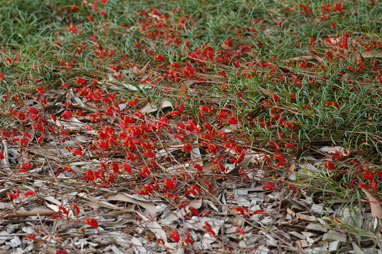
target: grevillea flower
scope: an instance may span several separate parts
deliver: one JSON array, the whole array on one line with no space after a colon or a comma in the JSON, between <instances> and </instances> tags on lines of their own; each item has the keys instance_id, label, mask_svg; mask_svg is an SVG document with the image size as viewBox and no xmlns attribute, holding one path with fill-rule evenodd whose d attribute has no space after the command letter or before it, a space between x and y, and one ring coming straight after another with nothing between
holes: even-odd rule
<instances>
[{"instance_id":1,"label":"grevillea flower","mask_svg":"<svg viewBox=\"0 0 382 254\"><path fill-rule=\"evenodd\" d=\"M23 197L32 196L36 193L34 191L30 190L25 192L24 193L23 195L25 196Z\"/></svg>"},{"instance_id":2,"label":"grevillea flower","mask_svg":"<svg viewBox=\"0 0 382 254\"><path fill-rule=\"evenodd\" d=\"M65 250L60 250L56 251L56 254L67 254L69 253Z\"/></svg>"},{"instance_id":3,"label":"grevillea flower","mask_svg":"<svg viewBox=\"0 0 382 254\"><path fill-rule=\"evenodd\" d=\"M171 237L174 242L179 242L180 238L179 233L174 230L172 230L169 235L170 239Z\"/></svg>"},{"instance_id":4,"label":"grevillea flower","mask_svg":"<svg viewBox=\"0 0 382 254\"><path fill-rule=\"evenodd\" d=\"M202 166L198 164L194 164L193 167L197 169L198 171L202 172L203 170Z\"/></svg>"},{"instance_id":5,"label":"grevillea flower","mask_svg":"<svg viewBox=\"0 0 382 254\"><path fill-rule=\"evenodd\" d=\"M8 192L5 194L9 197L7 198L17 199L18 198L20 193L20 189L19 188L17 189L15 194L10 192Z\"/></svg>"},{"instance_id":6,"label":"grevillea flower","mask_svg":"<svg viewBox=\"0 0 382 254\"><path fill-rule=\"evenodd\" d=\"M334 170L336 167L332 161L330 160L329 160L322 165L324 166L330 169L330 170Z\"/></svg>"},{"instance_id":7,"label":"grevillea flower","mask_svg":"<svg viewBox=\"0 0 382 254\"><path fill-rule=\"evenodd\" d=\"M184 242L186 243L190 243L192 246L194 242L191 240L189 231L185 228L186 238L185 236Z\"/></svg>"},{"instance_id":8,"label":"grevillea flower","mask_svg":"<svg viewBox=\"0 0 382 254\"><path fill-rule=\"evenodd\" d=\"M80 210L77 205L73 204L71 204L71 207L76 211L77 217L79 215L80 211Z\"/></svg>"},{"instance_id":9,"label":"grevillea flower","mask_svg":"<svg viewBox=\"0 0 382 254\"><path fill-rule=\"evenodd\" d=\"M265 189L272 190L274 187L274 183L273 183L269 181L267 181L265 185L261 187L265 190Z\"/></svg>"},{"instance_id":10,"label":"grevillea flower","mask_svg":"<svg viewBox=\"0 0 382 254\"><path fill-rule=\"evenodd\" d=\"M97 228L98 226L98 221L96 219L89 217L85 219L84 222L86 224L94 228Z\"/></svg>"},{"instance_id":11,"label":"grevillea flower","mask_svg":"<svg viewBox=\"0 0 382 254\"><path fill-rule=\"evenodd\" d=\"M336 102L327 102L326 101L325 106L334 106L338 108L339 110L339 104Z\"/></svg>"},{"instance_id":12,"label":"grevillea flower","mask_svg":"<svg viewBox=\"0 0 382 254\"><path fill-rule=\"evenodd\" d=\"M67 110L66 110L60 115L63 117L67 119L71 118L72 116L72 114Z\"/></svg>"},{"instance_id":13,"label":"grevillea flower","mask_svg":"<svg viewBox=\"0 0 382 254\"><path fill-rule=\"evenodd\" d=\"M208 232L211 234L209 235L216 236L216 234L212 229L211 225L207 222L205 222L203 226L203 230L204 229Z\"/></svg>"},{"instance_id":14,"label":"grevillea flower","mask_svg":"<svg viewBox=\"0 0 382 254\"><path fill-rule=\"evenodd\" d=\"M174 175L173 179L167 178L164 179L164 186L162 186L166 189L176 190L176 188L177 182L175 177Z\"/></svg>"},{"instance_id":15,"label":"grevillea flower","mask_svg":"<svg viewBox=\"0 0 382 254\"><path fill-rule=\"evenodd\" d=\"M236 231L242 233L240 234L245 234L244 230L242 228L238 227L237 226Z\"/></svg>"},{"instance_id":16,"label":"grevillea flower","mask_svg":"<svg viewBox=\"0 0 382 254\"><path fill-rule=\"evenodd\" d=\"M83 151L81 150L82 149L76 148L72 150L72 153L74 154L81 155L79 156L83 155Z\"/></svg>"}]
</instances>

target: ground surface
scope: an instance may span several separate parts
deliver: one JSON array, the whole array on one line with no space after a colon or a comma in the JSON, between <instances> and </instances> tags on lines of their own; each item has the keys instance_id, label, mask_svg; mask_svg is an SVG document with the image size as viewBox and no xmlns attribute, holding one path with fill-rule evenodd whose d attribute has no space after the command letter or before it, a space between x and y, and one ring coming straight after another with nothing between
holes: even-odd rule
<instances>
[{"instance_id":1,"label":"ground surface","mask_svg":"<svg viewBox=\"0 0 382 254\"><path fill-rule=\"evenodd\" d=\"M381 46L382 6L378 1L215 1L170 1L160 2L115 0L87 1L51 0L47 1L3 0L0 6L0 175L0 253L319 253L381 253L381 210L380 201L382 174L382 50Z\"/></svg>"}]
</instances>

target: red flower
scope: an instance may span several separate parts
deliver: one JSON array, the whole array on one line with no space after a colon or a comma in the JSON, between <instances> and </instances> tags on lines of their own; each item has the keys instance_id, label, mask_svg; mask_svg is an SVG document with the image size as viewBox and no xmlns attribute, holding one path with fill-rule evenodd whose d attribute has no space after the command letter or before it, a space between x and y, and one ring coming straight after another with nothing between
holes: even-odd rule
<instances>
[{"instance_id":1,"label":"red flower","mask_svg":"<svg viewBox=\"0 0 382 254\"><path fill-rule=\"evenodd\" d=\"M186 238L184 240L185 243L190 243L192 246L194 242L191 240L189 231L186 229L185 228Z\"/></svg>"},{"instance_id":2,"label":"red flower","mask_svg":"<svg viewBox=\"0 0 382 254\"><path fill-rule=\"evenodd\" d=\"M339 11L340 13L343 9L343 4L335 3L335 6L333 8L334 11Z\"/></svg>"},{"instance_id":3,"label":"red flower","mask_svg":"<svg viewBox=\"0 0 382 254\"><path fill-rule=\"evenodd\" d=\"M8 197L9 198L17 199L19 196L20 190L19 187L16 191L16 194L9 192L6 193L6 194Z\"/></svg>"},{"instance_id":4,"label":"red flower","mask_svg":"<svg viewBox=\"0 0 382 254\"><path fill-rule=\"evenodd\" d=\"M236 231L242 233L240 234L245 234L244 230L242 228L238 227L237 226Z\"/></svg>"},{"instance_id":5,"label":"red flower","mask_svg":"<svg viewBox=\"0 0 382 254\"><path fill-rule=\"evenodd\" d=\"M273 94L272 96L274 101L277 102L278 101L278 97L277 94Z\"/></svg>"},{"instance_id":6,"label":"red flower","mask_svg":"<svg viewBox=\"0 0 382 254\"><path fill-rule=\"evenodd\" d=\"M157 54L159 55L155 55L154 58L155 59L159 60L160 61L164 61L165 59L163 55L161 54Z\"/></svg>"},{"instance_id":7,"label":"red flower","mask_svg":"<svg viewBox=\"0 0 382 254\"><path fill-rule=\"evenodd\" d=\"M273 183L269 181L268 182L267 180L266 185L262 186L262 189L266 190L264 189L272 190L274 187L274 183Z\"/></svg>"},{"instance_id":8,"label":"red flower","mask_svg":"<svg viewBox=\"0 0 382 254\"><path fill-rule=\"evenodd\" d=\"M124 162L122 162L122 166L121 166L123 170L128 172L129 173L133 172L131 170L131 166Z\"/></svg>"},{"instance_id":9,"label":"red flower","mask_svg":"<svg viewBox=\"0 0 382 254\"><path fill-rule=\"evenodd\" d=\"M88 218L84 220L84 223L94 228L97 228L98 226L98 221L96 219L89 217Z\"/></svg>"},{"instance_id":10,"label":"red flower","mask_svg":"<svg viewBox=\"0 0 382 254\"><path fill-rule=\"evenodd\" d=\"M349 65L345 66L348 68L346 69L352 70L350 71L355 72L355 68L353 66Z\"/></svg>"},{"instance_id":11,"label":"red flower","mask_svg":"<svg viewBox=\"0 0 382 254\"><path fill-rule=\"evenodd\" d=\"M339 104L336 102L327 102L326 101L325 106L334 106L338 108L339 110Z\"/></svg>"},{"instance_id":12,"label":"red flower","mask_svg":"<svg viewBox=\"0 0 382 254\"><path fill-rule=\"evenodd\" d=\"M70 31L74 33L78 31L76 27L72 24L68 27L68 31Z\"/></svg>"},{"instance_id":13,"label":"red flower","mask_svg":"<svg viewBox=\"0 0 382 254\"><path fill-rule=\"evenodd\" d=\"M56 251L56 254L67 254L69 253L65 250L60 250Z\"/></svg>"},{"instance_id":14,"label":"red flower","mask_svg":"<svg viewBox=\"0 0 382 254\"><path fill-rule=\"evenodd\" d=\"M227 40L223 43L225 43L225 45L230 46L232 46L234 39L234 38L229 39L227 36Z\"/></svg>"},{"instance_id":15,"label":"red flower","mask_svg":"<svg viewBox=\"0 0 382 254\"><path fill-rule=\"evenodd\" d=\"M281 153L278 154L273 157L276 161L277 160L279 161L274 165L277 166L281 166L285 165L286 160Z\"/></svg>"},{"instance_id":16,"label":"red flower","mask_svg":"<svg viewBox=\"0 0 382 254\"><path fill-rule=\"evenodd\" d=\"M37 143L37 144L41 144L41 143L45 136L43 135L42 135L38 138Z\"/></svg>"},{"instance_id":17,"label":"red flower","mask_svg":"<svg viewBox=\"0 0 382 254\"><path fill-rule=\"evenodd\" d=\"M102 14L106 19L107 17L107 15L105 11L100 11L101 16Z\"/></svg>"},{"instance_id":18,"label":"red flower","mask_svg":"<svg viewBox=\"0 0 382 254\"><path fill-rule=\"evenodd\" d=\"M192 150L192 146L189 144L188 143L184 144L184 147L182 149L182 151L189 152L189 154Z\"/></svg>"},{"instance_id":19,"label":"red flower","mask_svg":"<svg viewBox=\"0 0 382 254\"><path fill-rule=\"evenodd\" d=\"M228 122L231 124L237 124L238 122L238 121L237 117L233 114L232 114L229 119Z\"/></svg>"},{"instance_id":20,"label":"red flower","mask_svg":"<svg viewBox=\"0 0 382 254\"><path fill-rule=\"evenodd\" d=\"M88 179L89 181L93 181L95 178L94 174L92 170L87 169L86 171L85 169L86 176L85 174L84 179Z\"/></svg>"},{"instance_id":21,"label":"red flower","mask_svg":"<svg viewBox=\"0 0 382 254\"><path fill-rule=\"evenodd\" d=\"M151 174L151 172L145 167L143 167L141 171L139 173L141 176L146 177L150 176Z\"/></svg>"},{"instance_id":22,"label":"red flower","mask_svg":"<svg viewBox=\"0 0 382 254\"><path fill-rule=\"evenodd\" d=\"M322 165L330 169L331 170L335 169L336 167L332 161L330 160L326 162Z\"/></svg>"},{"instance_id":23,"label":"red flower","mask_svg":"<svg viewBox=\"0 0 382 254\"><path fill-rule=\"evenodd\" d=\"M24 193L24 197L31 196L35 194L34 191L30 190L25 192Z\"/></svg>"},{"instance_id":24,"label":"red flower","mask_svg":"<svg viewBox=\"0 0 382 254\"><path fill-rule=\"evenodd\" d=\"M83 151L81 149L77 148L76 148L71 151L73 152L71 153L76 154L81 156L83 153Z\"/></svg>"},{"instance_id":25,"label":"red flower","mask_svg":"<svg viewBox=\"0 0 382 254\"><path fill-rule=\"evenodd\" d=\"M73 204L71 204L71 206L74 210L75 209L77 216L79 215L80 211L80 210L77 205Z\"/></svg>"},{"instance_id":26,"label":"red flower","mask_svg":"<svg viewBox=\"0 0 382 254\"><path fill-rule=\"evenodd\" d=\"M179 236L178 232L177 232L174 230L172 230L169 235L169 237L173 239L174 242L178 242L180 240L180 236Z\"/></svg>"},{"instance_id":27,"label":"red flower","mask_svg":"<svg viewBox=\"0 0 382 254\"><path fill-rule=\"evenodd\" d=\"M244 175L248 180L249 178L249 177L247 173L241 169L240 168L239 173L240 173Z\"/></svg>"},{"instance_id":28,"label":"red flower","mask_svg":"<svg viewBox=\"0 0 382 254\"><path fill-rule=\"evenodd\" d=\"M72 116L72 114L67 110L66 110L60 115L63 117L67 119L71 118Z\"/></svg>"},{"instance_id":29,"label":"red flower","mask_svg":"<svg viewBox=\"0 0 382 254\"><path fill-rule=\"evenodd\" d=\"M204 229L208 232L213 236L216 236L216 233L212 230L211 225L207 222L205 222L203 228Z\"/></svg>"},{"instance_id":30,"label":"red flower","mask_svg":"<svg viewBox=\"0 0 382 254\"><path fill-rule=\"evenodd\" d=\"M201 171L199 172L203 171L203 170L202 166L198 164L194 164L193 167L197 169L199 170L197 171Z\"/></svg>"},{"instance_id":31,"label":"red flower","mask_svg":"<svg viewBox=\"0 0 382 254\"><path fill-rule=\"evenodd\" d=\"M164 179L164 188L167 189L176 190L176 187L177 183L174 175L173 179L167 178Z\"/></svg>"}]
</instances>

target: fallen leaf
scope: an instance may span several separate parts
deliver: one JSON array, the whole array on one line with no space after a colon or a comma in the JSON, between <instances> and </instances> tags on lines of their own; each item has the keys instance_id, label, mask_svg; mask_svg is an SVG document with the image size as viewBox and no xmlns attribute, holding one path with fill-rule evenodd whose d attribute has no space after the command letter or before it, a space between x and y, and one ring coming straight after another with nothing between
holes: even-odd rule
<instances>
[{"instance_id":1,"label":"fallen leaf","mask_svg":"<svg viewBox=\"0 0 382 254\"><path fill-rule=\"evenodd\" d=\"M144 75L150 62L147 62L143 68L141 69L134 68L133 71L136 75Z\"/></svg>"},{"instance_id":2,"label":"fallen leaf","mask_svg":"<svg viewBox=\"0 0 382 254\"><path fill-rule=\"evenodd\" d=\"M200 147L199 144L198 139L196 139L193 144L194 144L194 145L191 152L191 159L194 161L200 162L202 167L203 165L202 160L202 156L200 151Z\"/></svg>"},{"instance_id":3,"label":"fallen leaf","mask_svg":"<svg viewBox=\"0 0 382 254\"><path fill-rule=\"evenodd\" d=\"M167 242L167 237L166 233L160 225L155 221L150 221L147 225L147 226L150 230L151 231L156 235L157 239L162 239L166 244Z\"/></svg>"},{"instance_id":4,"label":"fallen leaf","mask_svg":"<svg viewBox=\"0 0 382 254\"><path fill-rule=\"evenodd\" d=\"M139 110L143 113L149 113L149 114L157 111L158 109L158 107L151 103L147 103L144 107Z\"/></svg>"},{"instance_id":5,"label":"fallen leaf","mask_svg":"<svg viewBox=\"0 0 382 254\"><path fill-rule=\"evenodd\" d=\"M177 95L178 99L182 97L183 97L187 90L187 87L186 83L183 82L181 86Z\"/></svg>"},{"instance_id":6,"label":"fallen leaf","mask_svg":"<svg viewBox=\"0 0 382 254\"><path fill-rule=\"evenodd\" d=\"M324 60L321 58L317 56L299 56L301 57L296 57L285 60L285 62L294 62L304 60L315 60L321 63L324 63Z\"/></svg>"},{"instance_id":7,"label":"fallen leaf","mask_svg":"<svg viewBox=\"0 0 382 254\"><path fill-rule=\"evenodd\" d=\"M362 190L365 194L367 197L370 204L371 209L371 213L373 217L378 217L376 218L382 219L382 208L379 201L370 194L367 190L363 189Z\"/></svg>"},{"instance_id":8,"label":"fallen leaf","mask_svg":"<svg viewBox=\"0 0 382 254\"><path fill-rule=\"evenodd\" d=\"M134 247L135 253L147 253L146 249L142 246L144 246L138 238L134 237L131 239L131 243Z\"/></svg>"},{"instance_id":9,"label":"fallen leaf","mask_svg":"<svg viewBox=\"0 0 382 254\"><path fill-rule=\"evenodd\" d=\"M149 214L151 217L155 218L156 214L156 206L153 204L147 201L139 200L135 198L128 194L122 193L118 193L118 194L111 196L110 196L106 199L109 201L120 201L124 202L131 203L138 205L146 209L146 210Z\"/></svg>"},{"instance_id":10,"label":"fallen leaf","mask_svg":"<svg viewBox=\"0 0 382 254\"><path fill-rule=\"evenodd\" d=\"M317 219L315 216L312 216L300 213L296 213L296 216L297 218L302 220L314 222L318 220Z\"/></svg>"},{"instance_id":11,"label":"fallen leaf","mask_svg":"<svg viewBox=\"0 0 382 254\"><path fill-rule=\"evenodd\" d=\"M147 228L152 232L154 233L157 238L157 239L161 239L164 241L164 245L169 248L172 249L174 248L168 243L167 238L166 232L163 230L162 226L155 221L151 221L141 213L137 212L137 214L141 217L144 222L148 222L143 224Z\"/></svg>"},{"instance_id":12,"label":"fallen leaf","mask_svg":"<svg viewBox=\"0 0 382 254\"><path fill-rule=\"evenodd\" d=\"M173 108L173 107L172 103L166 100L162 100L159 105L159 109L164 110L162 109L169 108Z\"/></svg>"},{"instance_id":13,"label":"fallen leaf","mask_svg":"<svg viewBox=\"0 0 382 254\"><path fill-rule=\"evenodd\" d=\"M362 52L361 55L363 58L382 58L382 52L378 51L366 51L368 52Z\"/></svg>"},{"instance_id":14,"label":"fallen leaf","mask_svg":"<svg viewBox=\"0 0 382 254\"><path fill-rule=\"evenodd\" d=\"M343 156L347 156L347 152L343 147L337 146L324 146L320 148L319 147L319 151L326 153L331 154L341 153Z\"/></svg>"},{"instance_id":15,"label":"fallen leaf","mask_svg":"<svg viewBox=\"0 0 382 254\"><path fill-rule=\"evenodd\" d=\"M269 89L265 89L261 87L259 87L259 90L263 92L265 94L271 97L272 97L274 93L270 90Z\"/></svg>"},{"instance_id":16,"label":"fallen leaf","mask_svg":"<svg viewBox=\"0 0 382 254\"><path fill-rule=\"evenodd\" d=\"M36 208L34 209L29 211L22 209L20 209L13 213L8 214L4 217L20 217L39 216L50 216L56 214L56 213L57 212L47 208Z\"/></svg>"},{"instance_id":17,"label":"fallen leaf","mask_svg":"<svg viewBox=\"0 0 382 254\"><path fill-rule=\"evenodd\" d=\"M233 169L226 173L231 174L237 174L241 168L242 171L243 170L247 168L251 161L251 158L249 157L245 159L236 165Z\"/></svg>"},{"instance_id":18,"label":"fallen leaf","mask_svg":"<svg viewBox=\"0 0 382 254\"><path fill-rule=\"evenodd\" d=\"M162 100L157 107L155 104L149 103L148 103L142 108L139 110L143 113L153 113L159 110L163 110L167 108L173 108L173 107L172 103L166 100Z\"/></svg>"},{"instance_id":19,"label":"fallen leaf","mask_svg":"<svg viewBox=\"0 0 382 254\"><path fill-rule=\"evenodd\" d=\"M129 84L123 84L122 82L122 85L126 88L131 91L137 91L145 89L151 88L151 86L146 84L141 84L137 86L136 86Z\"/></svg>"}]
</instances>

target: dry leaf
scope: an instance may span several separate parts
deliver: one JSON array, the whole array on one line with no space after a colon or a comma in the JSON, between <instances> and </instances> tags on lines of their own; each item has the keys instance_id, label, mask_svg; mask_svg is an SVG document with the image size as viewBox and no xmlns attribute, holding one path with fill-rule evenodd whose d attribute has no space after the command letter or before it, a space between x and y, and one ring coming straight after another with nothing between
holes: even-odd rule
<instances>
[{"instance_id":1,"label":"dry leaf","mask_svg":"<svg viewBox=\"0 0 382 254\"><path fill-rule=\"evenodd\" d=\"M301 57L296 57L285 60L285 62L294 62L304 60L315 60L319 62L320 63L324 63L324 60L321 58L317 56L299 56Z\"/></svg>"},{"instance_id":2,"label":"dry leaf","mask_svg":"<svg viewBox=\"0 0 382 254\"><path fill-rule=\"evenodd\" d=\"M123 86L129 90L133 91L137 91L148 88L151 88L151 86L146 84L141 84L137 86L136 86L129 84L123 84L122 82L122 86Z\"/></svg>"},{"instance_id":3,"label":"dry leaf","mask_svg":"<svg viewBox=\"0 0 382 254\"><path fill-rule=\"evenodd\" d=\"M318 220L317 219L315 216L312 216L300 213L296 213L296 216L297 218L302 220L314 222Z\"/></svg>"},{"instance_id":4,"label":"dry leaf","mask_svg":"<svg viewBox=\"0 0 382 254\"><path fill-rule=\"evenodd\" d=\"M335 154L339 152L340 153L344 156L347 156L347 152L343 147L337 146L324 146L320 148L319 151L324 152L330 154Z\"/></svg>"},{"instance_id":5,"label":"dry leaf","mask_svg":"<svg viewBox=\"0 0 382 254\"><path fill-rule=\"evenodd\" d=\"M200 146L198 140L199 139L196 139L193 144L194 144L194 145L191 152L191 157L192 161L198 162L202 167L203 165L202 156L200 150Z\"/></svg>"},{"instance_id":6,"label":"dry leaf","mask_svg":"<svg viewBox=\"0 0 382 254\"><path fill-rule=\"evenodd\" d=\"M164 110L162 109L169 108L173 108L173 107L172 103L166 100L162 100L159 105L159 109Z\"/></svg>"},{"instance_id":7,"label":"dry leaf","mask_svg":"<svg viewBox=\"0 0 382 254\"><path fill-rule=\"evenodd\" d=\"M155 105L151 103L147 103L140 111L143 113L153 113L159 110L159 109L162 110L166 108L173 108L173 107L172 103L166 100L164 100L160 102L158 106Z\"/></svg>"},{"instance_id":8,"label":"dry leaf","mask_svg":"<svg viewBox=\"0 0 382 254\"><path fill-rule=\"evenodd\" d=\"M138 205L146 209L150 216L154 218L155 218L156 214L156 206L148 201L139 200L135 198L128 194L122 193L118 193L118 194L108 197L107 200L112 201L119 201L131 203Z\"/></svg>"},{"instance_id":9,"label":"dry leaf","mask_svg":"<svg viewBox=\"0 0 382 254\"><path fill-rule=\"evenodd\" d=\"M134 68L133 71L136 75L144 75L150 62L147 62L145 66L141 69L138 69Z\"/></svg>"},{"instance_id":10,"label":"dry leaf","mask_svg":"<svg viewBox=\"0 0 382 254\"><path fill-rule=\"evenodd\" d=\"M159 224L155 221L151 221L147 223L147 227L156 235L157 239L162 239L167 245L167 237L166 233Z\"/></svg>"},{"instance_id":11,"label":"dry leaf","mask_svg":"<svg viewBox=\"0 0 382 254\"><path fill-rule=\"evenodd\" d=\"M46 208L36 208L30 211L29 211L22 209L20 209L13 213L7 215L4 217L20 217L39 216L50 216L56 214L56 211L51 210Z\"/></svg>"},{"instance_id":12,"label":"dry leaf","mask_svg":"<svg viewBox=\"0 0 382 254\"><path fill-rule=\"evenodd\" d=\"M135 253L147 253L146 249L142 246L144 246L138 238L134 237L131 239L131 243L134 247Z\"/></svg>"},{"instance_id":13,"label":"dry leaf","mask_svg":"<svg viewBox=\"0 0 382 254\"><path fill-rule=\"evenodd\" d=\"M361 55L363 58L382 58L382 52L376 51L366 51L368 52L362 52Z\"/></svg>"},{"instance_id":14,"label":"dry leaf","mask_svg":"<svg viewBox=\"0 0 382 254\"><path fill-rule=\"evenodd\" d=\"M363 189L362 190L365 194L367 197L370 204L371 209L371 213L373 217L378 217L376 218L382 219L382 208L379 201L370 194L367 190Z\"/></svg>"},{"instance_id":15,"label":"dry leaf","mask_svg":"<svg viewBox=\"0 0 382 254\"><path fill-rule=\"evenodd\" d=\"M237 174L241 168L242 171L243 170L247 168L251 161L251 158L249 157L245 159L239 163L231 170L226 173L233 174Z\"/></svg>"},{"instance_id":16,"label":"dry leaf","mask_svg":"<svg viewBox=\"0 0 382 254\"><path fill-rule=\"evenodd\" d=\"M183 82L181 88L180 87L179 91L177 95L178 99L182 97L183 97L187 90L187 86L186 83Z\"/></svg>"},{"instance_id":17,"label":"dry leaf","mask_svg":"<svg viewBox=\"0 0 382 254\"><path fill-rule=\"evenodd\" d=\"M166 232L163 230L162 226L155 221L151 221L141 213L137 212L137 213L142 219L145 222L147 222L147 224L145 223L145 227L147 228L154 233L157 238L157 239L161 239L164 241L164 245L169 248L172 249L174 247L168 244Z\"/></svg>"},{"instance_id":18,"label":"dry leaf","mask_svg":"<svg viewBox=\"0 0 382 254\"><path fill-rule=\"evenodd\" d=\"M263 92L265 94L271 97L275 94L274 93L268 89L265 89L261 87L259 87L259 90Z\"/></svg>"},{"instance_id":19,"label":"dry leaf","mask_svg":"<svg viewBox=\"0 0 382 254\"><path fill-rule=\"evenodd\" d=\"M2 152L4 157L0 162L0 166L2 163L2 166L3 164L5 169L10 170L9 157L8 150L8 146L6 140L2 140L3 148L3 152Z\"/></svg>"},{"instance_id":20,"label":"dry leaf","mask_svg":"<svg viewBox=\"0 0 382 254\"><path fill-rule=\"evenodd\" d=\"M295 171L296 167L296 165L294 162L290 167L288 171L291 173Z\"/></svg>"},{"instance_id":21,"label":"dry leaf","mask_svg":"<svg viewBox=\"0 0 382 254\"><path fill-rule=\"evenodd\" d=\"M158 107L153 104L149 103L147 104L142 108L139 110L143 113L152 113L157 111L158 109Z\"/></svg>"}]
</instances>

